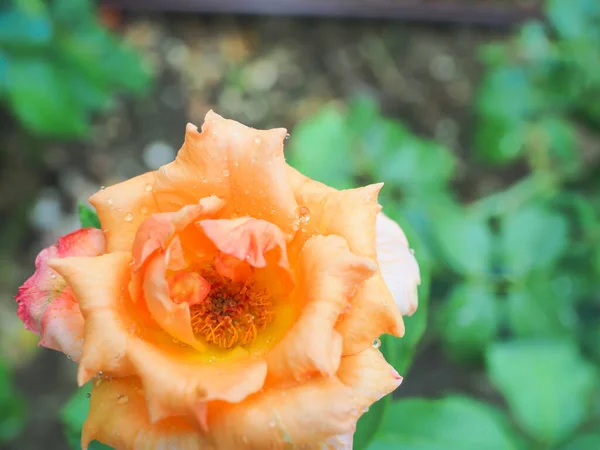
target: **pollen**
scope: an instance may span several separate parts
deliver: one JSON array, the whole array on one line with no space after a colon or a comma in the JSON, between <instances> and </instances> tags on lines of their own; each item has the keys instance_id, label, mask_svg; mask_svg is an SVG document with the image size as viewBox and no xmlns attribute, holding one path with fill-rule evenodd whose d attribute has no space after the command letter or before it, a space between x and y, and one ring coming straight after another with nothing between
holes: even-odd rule
<instances>
[{"instance_id":1,"label":"pollen","mask_svg":"<svg viewBox=\"0 0 600 450\"><path fill-rule=\"evenodd\" d=\"M203 337L208 343L213 343L222 348L231 348L237 345L245 345L251 343L260 331L264 330L274 317L271 299L266 290L257 288L251 279L245 282L234 283L228 278L221 276L213 269L204 269L201 276L210 283L210 291L201 303L190 306L192 328L195 334Z\"/></svg>"}]
</instances>

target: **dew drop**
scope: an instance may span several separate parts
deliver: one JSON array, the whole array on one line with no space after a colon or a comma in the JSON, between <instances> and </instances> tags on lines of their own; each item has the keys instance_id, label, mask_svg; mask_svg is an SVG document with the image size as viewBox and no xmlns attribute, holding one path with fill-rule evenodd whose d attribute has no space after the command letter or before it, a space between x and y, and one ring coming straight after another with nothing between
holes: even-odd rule
<instances>
[{"instance_id":1,"label":"dew drop","mask_svg":"<svg viewBox=\"0 0 600 450\"><path fill-rule=\"evenodd\" d=\"M70 361L72 358L73 357L69 354L68 353L67 357Z\"/></svg>"},{"instance_id":2,"label":"dew drop","mask_svg":"<svg viewBox=\"0 0 600 450\"><path fill-rule=\"evenodd\" d=\"M99 371L97 375L98 377L102 377L103 373L102 371Z\"/></svg>"},{"instance_id":3,"label":"dew drop","mask_svg":"<svg viewBox=\"0 0 600 450\"><path fill-rule=\"evenodd\" d=\"M286 133L285 138L285 140L289 140L291 136L290 137L290 133Z\"/></svg>"},{"instance_id":4,"label":"dew drop","mask_svg":"<svg viewBox=\"0 0 600 450\"><path fill-rule=\"evenodd\" d=\"M261 142L261 138L257 136L258 137L255 137L254 141L256 144L260 144Z\"/></svg>"},{"instance_id":5,"label":"dew drop","mask_svg":"<svg viewBox=\"0 0 600 450\"><path fill-rule=\"evenodd\" d=\"M119 394L117 397L117 403L120 404L126 404L128 401L128 396L126 395Z\"/></svg>"},{"instance_id":6,"label":"dew drop","mask_svg":"<svg viewBox=\"0 0 600 450\"><path fill-rule=\"evenodd\" d=\"M86 398L88 398L88 399L92 397L90 396L92 396L90 392L89 392L87 393L86 394Z\"/></svg>"},{"instance_id":7,"label":"dew drop","mask_svg":"<svg viewBox=\"0 0 600 450\"><path fill-rule=\"evenodd\" d=\"M299 209L299 220L301 224L303 224L307 223L310 219L310 209L305 206L301 206Z\"/></svg>"},{"instance_id":8,"label":"dew drop","mask_svg":"<svg viewBox=\"0 0 600 450\"><path fill-rule=\"evenodd\" d=\"M362 410L363 413L367 413L369 411L369 407L365 406Z\"/></svg>"},{"instance_id":9,"label":"dew drop","mask_svg":"<svg viewBox=\"0 0 600 450\"><path fill-rule=\"evenodd\" d=\"M134 215L130 212L129 212L124 216L124 220L127 222L129 222L133 221L134 217Z\"/></svg>"},{"instance_id":10,"label":"dew drop","mask_svg":"<svg viewBox=\"0 0 600 450\"><path fill-rule=\"evenodd\" d=\"M379 348L381 346L381 342L380 339L376 338L374 338L372 344L373 348Z\"/></svg>"},{"instance_id":11,"label":"dew drop","mask_svg":"<svg viewBox=\"0 0 600 450\"><path fill-rule=\"evenodd\" d=\"M145 191L148 192L152 191L153 189L153 188L152 184L148 183L145 186Z\"/></svg>"},{"instance_id":12,"label":"dew drop","mask_svg":"<svg viewBox=\"0 0 600 450\"><path fill-rule=\"evenodd\" d=\"M202 183L207 183L207 181L208 181L206 177L202 177L201 180Z\"/></svg>"},{"instance_id":13,"label":"dew drop","mask_svg":"<svg viewBox=\"0 0 600 450\"><path fill-rule=\"evenodd\" d=\"M148 211L148 209L146 205L142 205L140 209L140 211L143 215L147 215Z\"/></svg>"},{"instance_id":14,"label":"dew drop","mask_svg":"<svg viewBox=\"0 0 600 450\"><path fill-rule=\"evenodd\" d=\"M112 206L114 202L112 198L109 197L107 200L108 205L111 205Z\"/></svg>"},{"instance_id":15,"label":"dew drop","mask_svg":"<svg viewBox=\"0 0 600 450\"><path fill-rule=\"evenodd\" d=\"M230 171L226 169L223 172L224 177L229 177L230 175Z\"/></svg>"},{"instance_id":16,"label":"dew drop","mask_svg":"<svg viewBox=\"0 0 600 450\"><path fill-rule=\"evenodd\" d=\"M52 272L50 276L52 279L55 279L57 275L56 274L55 272Z\"/></svg>"},{"instance_id":17,"label":"dew drop","mask_svg":"<svg viewBox=\"0 0 600 450\"><path fill-rule=\"evenodd\" d=\"M103 184L100 188L101 191L104 191L106 188Z\"/></svg>"},{"instance_id":18,"label":"dew drop","mask_svg":"<svg viewBox=\"0 0 600 450\"><path fill-rule=\"evenodd\" d=\"M412 249L409 249L410 252L413 256L415 254L415 250L411 248Z\"/></svg>"}]
</instances>

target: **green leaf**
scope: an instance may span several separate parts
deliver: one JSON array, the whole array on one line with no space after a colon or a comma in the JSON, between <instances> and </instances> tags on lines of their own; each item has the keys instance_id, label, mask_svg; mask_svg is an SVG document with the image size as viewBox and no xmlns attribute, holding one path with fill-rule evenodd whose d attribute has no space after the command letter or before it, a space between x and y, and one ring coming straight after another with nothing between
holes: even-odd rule
<instances>
[{"instance_id":1,"label":"green leaf","mask_svg":"<svg viewBox=\"0 0 600 450\"><path fill-rule=\"evenodd\" d=\"M488 273L490 265L492 238L489 227L484 219L460 208L455 206L451 207L446 206L434 211L434 232L441 255L446 263L455 271L466 276L482 276Z\"/></svg>"},{"instance_id":2,"label":"green leaf","mask_svg":"<svg viewBox=\"0 0 600 450\"><path fill-rule=\"evenodd\" d=\"M444 188L454 173L456 162L453 153L446 147L417 137L401 124L391 120L381 120L377 125L370 128L363 138L363 144L365 148L370 150L369 156L375 165L374 178L399 187L404 191L413 195L422 195Z\"/></svg>"},{"instance_id":3,"label":"green leaf","mask_svg":"<svg viewBox=\"0 0 600 450\"><path fill-rule=\"evenodd\" d=\"M367 449L372 450L447 450L451 449L470 450L514 450L518 448L517 440L512 434L502 414L491 406L466 397L448 397L440 400L410 399L393 402L386 412L384 421L374 442Z\"/></svg>"},{"instance_id":4,"label":"green leaf","mask_svg":"<svg viewBox=\"0 0 600 450\"><path fill-rule=\"evenodd\" d=\"M594 450L600 448L600 434L586 434L577 437L573 440L564 446L559 449L561 450Z\"/></svg>"},{"instance_id":5,"label":"green leaf","mask_svg":"<svg viewBox=\"0 0 600 450\"><path fill-rule=\"evenodd\" d=\"M10 370L0 356L0 444L8 442L20 434L24 427L26 416L26 410L24 401L21 395L15 389Z\"/></svg>"},{"instance_id":6,"label":"green leaf","mask_svg":"<svg viewBox=\"0 0 600 450\"><path fill-rule=\"evenodd\" d=\"M9 69L7 84L8 98L15 113L29 130L43 135L57 137L82 135L87 129L87 124L84 116L78 104L70 96L68 87L61 78L53 66L41 60L18 59L11 62Z\"/></svg>"},{"instance_id":7,"label":"green leaf","mask_svg":"<svg viewBox=\"0 0 600 450\"><path fill-rule=\"evenodd\" d=\"M484 282L468 282L457 285L451 292L448 299L439 312L438 318L444 346L455 359L468 361L476 359L485 352L488 345L495 339L498 330L499 314L498 301L492 290L493 286Z\"/></svg>"},{"instance_id":8,"label":"green leaf","mask_svg":"<svg viewBox=\"0 0 600 450\"><path fill-rule=\"evenodd\" d=\"M543 106L543 96L533 89L531 82L525 71L518 67L503 66L488 73L483 79L477 98L477 113L479 117L479 125L476 129L475 141L478 153L488 162L500 164L507 163L519 157L524 146L526 134L526 121Z\"/></svg>"},{"instance_id":9,"label":"green leaf","mask_svg":"<svg viewBox=\"0 0 600 450\"><path fill-rule=\"evenodd\" d=\"M78 208L78 213L82 228L87 228L91 227L101 229L101 224L99 219L96 213L93 209L88 207L82 203L79 203Z\"/></svg>"},{"instance_id":10,"label":"green leaf","mask_svg":"<svg viewBox=\"0 0 600 450\"><path fill-rule=\"evenodd\" d=\"M538 21L532 21L527 23L521 28L518 40L519 50L520 56L530 62L539 63L547 61L552 55L553 49L552 44L548 38L544 25Z\"/></svg>"},{"instance_id":11,"label":"green leaf","mask_svg":"<svg viewBox=\"0 0 600 450\"><path fill-rule=\"evenodd\" d=\"M510 329L516 336L541 338L550 337L567 337L575 334L578 327L578 318L573 299L560 294L550 282L546 276L530 279L523 283L512 287L509 291L507 297L507 316Z\"/></svg>"},{"instance_id":12,"label":"green leaf","mask_svg":"<svg viewBox=\"0 0 600 450\"><path fill-rule=\"evenodd\" d=\"M352 159L350 134L348 132L344 115L336 107L329 106L324 108L316 114L297 125L292 134L288 159L291 165L305 175L319 181L340 189L349 188L354 186L353 174L355 169Z\"/></svg>"},{"instance_id":13,"label":"green leaf","mask_svg":"<svg viewBox=\"0 0 600 450\"><path fill-rule=\"evenodd\" d=\"M562 215L540 205L529 204L522 207L513 213L506 216L502 221L501 227L502 231L500 242L502 259L508 274L514 278L519 278L537 270L547 270L555 264L567 247L568 243L568 224Z\"/></svg>"},{"instance_id":14,"label":"green leaf","mask_svg":"<svg viewBox=\"0 0 600 450\"><path fill-rule=\"evenodd\" d=\"M356 431L353 438L353 446L354 450L361 450L366 449L379 429L386 410L391 403L391 395L388 395L375 403L370 407L369 411L362 415L358 421Z\"/></svg>"},{"instance_id":15,"label":"green leaf","mask_svg":"<svg viewBox=\"0 0 600 450\"><path fill-rule=\"evenodd\" d=\"M504 396L517 423L524 431L544 445L553 445L569 437L587 417L591 404L592 394L597 387L598 378L595 368L580 356L576 345L569 341L512 341L496 344L489 349L487 357L489 375L494 383Z\"/></svg>"},{"instance_id":16,"label":"green leaf","mask_svg":"<svg viewBox=\"0 0 600 450\"><path fill-rule=\"evenodd\" d=\"M38 0L32 1L24 2L7 9L0 9L0 47L18 49L34 48L46 46L50 43L53 33L51 20L46 11L44 3ZM33 5L23 5L23 3L30 3Z\"/></svg>"},{"instance_id":17,"label":"green leaf","mask_svg":"<svg viewBox=\"0 0 600 450\"><path fill-rule=\"evenodd\" d=\"M590 28L596 26L592 19L597 18L600 14L600 8L596 0L571 0L567 1L561 0L546 0L546 13L554 27L561 37L568 40L581 38L585 40Z\"/></svg>"}]
</instances>

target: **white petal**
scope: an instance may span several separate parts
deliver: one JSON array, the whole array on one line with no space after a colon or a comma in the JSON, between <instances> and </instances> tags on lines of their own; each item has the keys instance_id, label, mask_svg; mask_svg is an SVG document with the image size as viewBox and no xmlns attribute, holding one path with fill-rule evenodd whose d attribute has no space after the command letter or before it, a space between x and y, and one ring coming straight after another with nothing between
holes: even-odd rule
<instances>
[{"instance_id":1,"label":"white petal","mask_svg":"<svg viewBox=\"0 0 600 450\"><path fill-rule=\"evenodd\" d=\"M397 304L402 314L410 316L417 310L418 302L417 287L420 283L420 274L417 262L413 254L409 248L407 239L400 227L393 221L382 213L378 213L376 224L377 236L376 240L377 256L381 273Z\"/></svg>"}]
</instances>

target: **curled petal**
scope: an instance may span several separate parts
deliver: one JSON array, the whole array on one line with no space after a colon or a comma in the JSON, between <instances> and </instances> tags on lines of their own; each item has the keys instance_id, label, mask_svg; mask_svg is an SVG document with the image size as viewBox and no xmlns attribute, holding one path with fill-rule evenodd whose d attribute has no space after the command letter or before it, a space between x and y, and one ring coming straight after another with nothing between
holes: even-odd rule
<instances>
[{"instance_id":1,"label":"curled petal","mask_svg":"<svg viewBox=\"0 0 600 450\"><path fill-rule=\"evenodd\" d=\"M291 329L267 356L270 381L295 379L302 380L315 373L333 375L339 366L342 349L341 336L334 328L338 319L361 283L373 275L378 268L372 260L351 253L345 240L338 236L314 236L307 241L300 255L297 289L293 295L296 300L304 302L301 315Z\"/></svg>"},{"instance_id":2,"label":"curled petal","mask_svg":"<svg viewBox=\"0 0 600 450\"><path fill-rule=\"evenodd\" d=\"M352 389L334 377L325 378L317 377L299 385L285 389L271 389L252 396L237 404L222 404L209 406L209 418L208 429L217 449L247 449L252 450L296 448L308 448L316 442L324 441L334 435L340 435L353 432L360 412L354 399Z\"/></svg>"},{"instance_id":3,"label":"curled petal","mask_svg":"<svg viewBox=\"0 0 600 450\"><path fill-rule=\"evenodd\" d=\"M250 216L271 221L291 237L297 226L297 207L292 190L287 179L286 166L283 155L283 141L286 134L285 128L263 131L250 128L231 120L225 119L211 111L206 116L201 134L193 124L188 124L184 143L175 161L159 169L155 190L157 202L163 211L175 211L187 204L197 203L199 199L213 194L227 201L226 216Z\"/></svg>"},{"instance_id":4,"label":"curled petal","mask_svg":"<svg viewBox=\"0 0 600 450\"><path fill-rule=\"evenodd\" d=\"M203 220L198 223L206 235L214 244L221 253L257 268L265 268L271 261L273 266L280 268L280 278L285 278L285 285L291 288L292 280L288 259L285 240L282 232L278 227L267 221L245 217L236 219Z\"/></svg>"},{"instance_id":5,"label":"curled petal","mask_svg":"<svg viewBox=\"0 0 600 450\"><path fill-rule=\"evenodd\" d=\"M156 177L156 172L149 172L139 176L101 190L90 197L89 201L95 207L107 239L107 252L122 251L130 251L134 237L141 223L150 215L159 211L154 197L153 188Z\"/></svg>"},{"instance_id":6,"label":"curled petal","mask_svg":"<svg viewBox=\"0 0 600 450\"><path fill-rule=\"evenodd\" d=\"M36 271L19 289L16 298L18 305L17 314L24 324L26 329L40 335L41 331L41 321L47 307L66 287L64 279L48 266L48 260L54 258L61 258L69 256L95 256L104 252L105 246L105 238L101 230L90 228L78 230L60 238L57 243L41 251L36 258L35 263Z\"/></svg>"},{"instance_id":7,"label":"curled petal","mask_svg":"<svg viewBox=\"0 0 600 450\"><path fill-rule=\"evenodd\" d=\"M204 218L213 217L222 209L224 204L222 200L214 196L201 199L198 203L185 206L176 212L154 214L142 223L136 233L133 245L134 270L139 270L149 257L157 250L167 250L171 241L177 233L181 232L188 226L195 221Z\"/></svg>"},{"instance_id":8,"label":"curled petal","mask_svg":"<svg viewBox=\"0 0 600 450\"><path fill-rule=\"evenodd\" d=\"M146 401L141 382L135 376L108 381L104 380L98 383L93 387L90 402L90 412L83 428L81 445L83 450L87 450L90 442L96 440L116 449L123 450L175 449L180 450L217 450L206 442L196 426L182 418L175 417L152 423L146 409Z\"/></svg>"},{"instance_id":9,"label":"curled petal","mask_svg":"<svg viewBox=\"0 0 600 450\"><path fill-rule=\"evenodd\" d=\"M127 341L129 337L128 328L133 326L133 322L125 310L122 297L129 278L129 265L132 255L128 252L117 252L95 257L73 257L51 260L47 263L65 279L78 299L80 308L85 320L85 335L82 355L78 372L78 384L83 385L99 371L116 376L125 376L131 374L132 370L125 354Z\"/></svg>"},{"instance_id":10,"label":"curled petal","mask_svg":"<svg viewBox=\"0 0 600 450\"><path fill-rule=\"evenodd\" d=\"M197 360L197 355L183 350L178 353L173 351L165 352L138 339L129 342L128 355L143 383L150 420L154 422L170 416L194 414L201 423L206 421L206 413L205 402L219 400L236 403L262 388L266 374L266 364L264 360L246 358L211 362Z\"/></svg>"},{"instance_id":11,"label":"curled petal","mask_svg":"<svg viewBox=\"0 0 600 450\"><path fill-rule=\"evenodd\" d=\"M76 362L80 360L83 348L84 328L84 319L82 315L78 304L72 293L71 289L67 286L48 306L42 317L41 328L42 330L39 345L51 349L63 352Z\"/></svg>"},{"instance_id":12,"label":"curled petal","mask_svg":"<svg viewBox=\"0 0 600 450\"><path fill-rule=\"evenodd\" d=\"M166 263L163 255L157 255L148 262L146 270L143 276L143 291L147 306L150 313L156 322L169 334L180 341L193 347L198 350L206 350L205 344L197 339L194 334L191 323L191 315L189 306L187 302L175 303L171 298L168 283L166 277Z\"/></svg>"},{"instance_id":13,"label":"curled petal","mask_svg":"<svg viewBox=\"0 0 600 450\"><path fill-rule=\"evenodd\" d=\"M402 230L397 224L382 213L377 216L377 256L382 276L393 296L398 307L403 315L411 315L417 310L418 302L417 287L420 283L420 273L415 257L409 249L407 240Z\"/></svg>"}]
</instances>

